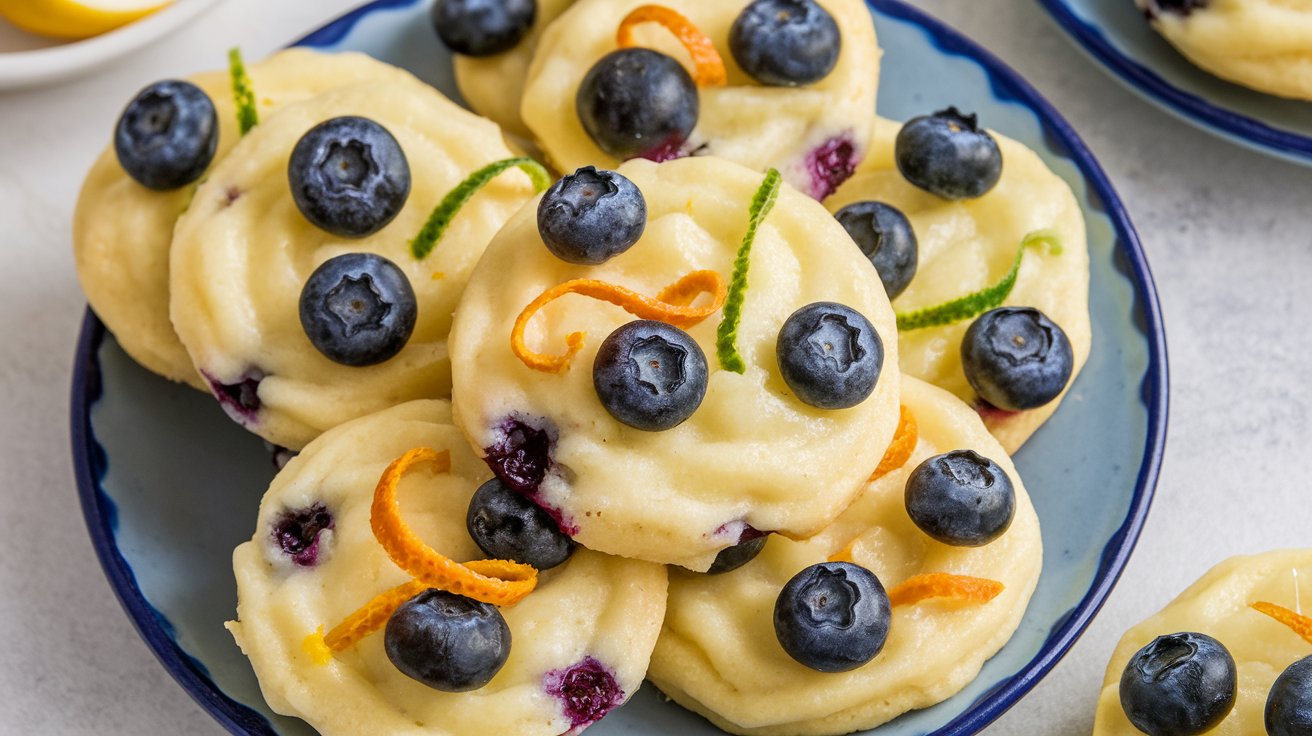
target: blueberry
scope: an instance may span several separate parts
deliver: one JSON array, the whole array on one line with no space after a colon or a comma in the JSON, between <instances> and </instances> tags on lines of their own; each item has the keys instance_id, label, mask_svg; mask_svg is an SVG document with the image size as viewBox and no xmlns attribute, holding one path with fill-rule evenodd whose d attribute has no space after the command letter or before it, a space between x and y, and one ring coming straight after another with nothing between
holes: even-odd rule
<instances>
[{"instance_id":1,"label":"blueberry","mask_svg":"<svg viewBox=\"0 0 1312 736\"><path fill-rule=\"evenodd\" d=\"M404 272L387 258L370 253L349 253L331 258L313 272L301 292L299 313L302 326L311 343L324 355L335 362L351 366L366 366L386 361L401 351L411 336L417 317L416 297Z\"/></svg>"},{"instance_id":2,"label":"blueberry","mask_svg":"<svg viewBox=\"0 0 1312 736\"><path fill-rule=\"evenodd\" d=\"M543 677L542 682L545 692L560 702L562 711L571 723L570 733L578 733L591 724L599 720L612 710L625 702L625 693L619 684L613 671L599 660L591 656L585 656L582 660L564 669L551 670Z\"/></svg>"},{"instance_id":3,"label":"blueberry","mask_svg":"<svg viewBox=\"0 0 1312 736\"><path fill-rule=\"evenodd\" d=\"M380 124L364 117L345 116L328 120L310 129L296 144L289 159L288 174L292 197L301 213L315 226L340 237L355 238L365 237L383 228L401 211L408 197L411 183L410 169L405 155L396 139Z\"/></svg>"},{"instance_id":4,"label":"blueberry","mask_svg":"<svg viewBox=\"0 0 1312 736\"><path fill-rule=\"evenodd\" d=\"M870 201L849 204L834 215L875 267L890 299L894 299L906 289L916 274L918 263L918 242L910 222L900 210L885 203Z\"/></svg>"},{"instance_id":5,"label":"blueberry","mask_svg":"<svg viewBox=\"0 0 1312 736\"><path fill-rule=\"evenodd\" d=\"M1265 708L1265 726L1268 736L1312 736L1312 655L1293 663L1276 679L1270 691Z\"/></svg>"},{"instance_id":6,"label":"blueberry","mask_svg":"<svg viewBox=\"0 0 1312 736\"><path fill-rule=\"evenodd\" d=\"M838 25L830 14L813 0L754 0L740 14L731 27L729 38L730 51L738 64L749 76L764 84L774 86L798 86L814 83L826 77L834 68L840 55L842 38Z\"/></svg>"},{"instance_id":7,"label":"blueberry","mask_svg":"<svg viewBox=\"0 0 1312 736\"><path fill-rule=\"evenodd\" d=\"M551 450L556 437L553 429L536 427L520 419L511 417L504 420L498 428L498 440L491 446L484 448L485 460L496 476L514 490L527 495L536 494L551 464Z\"/></svg>"},{"instance_id":8,"label":"blueberry","mask_svg":"<svg viewBox=\"0 0 1312 736\"><path fill-rule=\"evenodd\" d=\"M179 188L200 178L214 158L218 136L218 124L216 110L210 97L198 87L186 81L166 80L151 85L140 91L124 110L117 124L114 139L115 152L122 168L137 182L151 189L161 191Z\"/></svg>"},{"instance_id":9,"label":"blueberry","mask_svg":"<svg viewBox=\"0 0 1312 736\"><path fill-rule=\"evenodd\" d=\"M976 115L963 115L954 106L931 115L914 118L903 126L896 137L895 156L898 169L910 183L942 198L955 200L979 197L993 189L1001 177L1003 162L997 143L988 132L979 129Z\"/></svg>"},{"instance_id":10,"label":"blueberry","mask_svg":"<svg viewBox=\"0 0 1312 736\"><path fill-rule=\"evenodd\" d=\"M1227 649L1214 638L1198 633L1183 632L1159 637L1133 655L1122 674L1119 689L1121 705L1130 722L1141 731L1152 736L1190 736L1208 731L1220 723L1233 708L1236 697L1236 664Z\"/></svg>"},{"instance_id":11,"label":"blueberry","mask_svg":"<svg viewBox=\"0 0 1312 736\"><path fill-rule=\"evenodd\" d=\"M436 0L431 9L431 21L441 41L453 52L474 57L490 56L510 50L526 36L535 21L537 10L537 0Z\"/></svg>"},{"instance_id":12,"label":"blueberry","mask_svg":"<svg viewBox=\"0 0 1312 736\"><path fill-rule=\"evenodd\" d=\"M887 638L891 621L891 606L884 588L876 576L865 568L846 562L827 562L813 565L796 574L779 593L774 610L774 624L777 637L784 650L799 663L820 672L842 672L857 668L874 658L882 649Z\"/></svg>"},{"instance_id":13,"label":"blueberry","mask_svg":"<svg viewBox=\"0 0 1312 736\"><path fill-rule=\"evenodd\" d=\"M538 206L538 228L545 244L554 255L567 262L582 265L598 265L627 250L637 242L644 231L647 218L647 209L644 195L629 179L615 172L586 166L562 178L546 191Z\"/></svg>"},{"instance_id":14,"label":"blueberry","mask_svg":"<svg viewBox=\"0 0 1312 736\"><path fill-rule=\"evenodd\" d=\"M638 157L649 157L679 147L687 140L698 120L699 102L697 89L691 77L677 60L646 48L627 48L612 52L597 62L589 71L581 83L576 98L576 111L585 131L603 152L622 160Z\"/></svg>"},{"instance_id":15,"label":"blueberry","mask_svg":"<svg viewBox=\"0 0 1312 736\"><path fill-rule=\"evenodd\" d=\"M860 160L850 131L827 140L807 154L803 162L803 169L809 175L810 183L809 195L818 200L822 200L834 193L841 184L853 175Z\"/></svg>"},{"instance_id":16,"label":"blueberry","mask_svg":"<svg viewBox=\"0 0 1312 736\"><path fill-rule=\"evenodd\" d=\"M912 471L905 485L905 507L912 521L929 536L947 545L973 547L986 545L1002 535L1010 525L1015 514L1016 502L1014 487L1005 471L993 461L970 450L958 450L927 459Z\"/></svg>"},{"instance_id":17,"label":"blueberry","mask_svg":"<svg viewBox=\"0 0 1312 736\"><path fill-rule=\"evenodd\" d=\"M684 422L700 405L707 389L708 365L702 349L686 332L662 322L641 320L628 323L615 330L600 346L593 367L594 386L602 404L611 415L624 424L646 431L668 430Z\"/></svg>"},{"instance_id":18,"label":"blueberry","mask_svg":"<svg viewBox=\"0 0 1312 736\"><path fill-rule=\"evenodd\" d=\"M570 556L573 550L573 544L547 512L537 506L524 496L494 478L481 485L471 499L466 518L467 528L474 541L485 554L494 559L509 559L543 570L558 566Z\"/></svg>"},{"instance_id":19,"label":"blueberry","mask_svg":"<svg viewBox=\"0 0 1312 736\"><path fill-rule=\"evenodd\" d=\"M1033 308L1001 307L981 315L968 329L961 344L961 358L966 378L982 399L999 408L1011 411L1021 411L1045 405L1060 395L1072 375L1074 362L1072 347L1064 331L1041 312Z\"/></svg>"},{"instance_id":20,"label":"blueberry","mask_svg":"<svg viewBox=\"0 0 1312 736\"><path fill-rule=\"evenodd\" d=\"M880 377L884 354L882 341L871 322L850 307L830 302L817 302L798 309L786 320L778 335L776 347L777 359L783 379L799 400L809 405L825 409L842 409L856 406L871 395Z\"/></svg>"},{"instance_id":21,"label":"blueberry","mask_svg":"<svg viewBox=\"0 0 1312 736\"><path fill-rule=\"evenodd\" d=\"M759 536L720 550L706 574L720 574L736 570L757 557L765 546L768 536Z\"/></svg>"},{"instance_id":22,"label":"blueberry","mask_svg":"<svg viewBox=\"0 0 1312 736\"><path fill-rule=\"evenodd\" d=\"M321 503L316 503L306 508L287 510L280 514L274 522L271 537L280 550L290 558L294 564L300 567L311 567L317 564L321 551L321 541L323 533L335 527L335 521L331 512Z\"/></svg>"},{"instance_id":23,"label":"blueberry","mask_svg":"<svg viewBox=\"0 0 1312 736\"><path fill-rule=\"evenodd\" d=\"M505 663L510 653L511 631L501 614L495 606L437 589L429 589L401 605L391 616L385 628L384 645L387 656L402 673L434 689L449 692L463 692L481 688L491 680Z\"/></svg>"}]
</instances>

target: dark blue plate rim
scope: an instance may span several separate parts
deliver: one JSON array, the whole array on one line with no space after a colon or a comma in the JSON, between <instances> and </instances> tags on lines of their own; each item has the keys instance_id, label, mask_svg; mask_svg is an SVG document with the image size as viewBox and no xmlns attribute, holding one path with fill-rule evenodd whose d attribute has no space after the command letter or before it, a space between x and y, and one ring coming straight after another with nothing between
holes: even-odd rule
<instances>
[{"instance_id":1,"label":"dark blue plate rim","mask_svg":"<svg viewBox=\"0 0 1312 736\"><path fill-rule=\"evenodd\" d=\"M1105 547L1092 587L1052 632L1037 656L1018 672L972 704L967 711L934 733L938 736L967 736L979 732L1022 698L1064 656L1099 611L1118 580L1143 528L1155 489L1165 445L1168 405L1168 378L1166 342L1155 284L1136 232L1125 209L1097 161L1065 119L1025 81L997 57L947 25L900 0L866 0L881 14L909 21L927 31L941 51L971 59L988 71L995 93L1022 104L1037 113L1047 135L1064 150L1090 184L1090 205L1108 215L1116 235L1115 254L1118 266L1129 278L1134 288L1133 314L1148 344L1148 364L1140 390L1148 413L1148 427L1143 457L1127 517ZM100 486L107 464L91 426L91 410L102 391L98 351L107 333L99 319L87 309L77 347L70 398L72 451L79 496L91 540L107 578L138 632L168 672L198 704L233 734L240 736L277 736L264 716L228 696L214 684L204 666L178 646L168 621L147 601L115 541L116 508ZM424 0L375 0L341 16L292 45L329 45L345 36L360 19L379 10L408 7Z\"/></svg>"},{"instance_id":2,"label":"dark blue plate rim","mask_svg":"<svg viewBox=\"0 0 1312 736\"><path fill-rule=\"evenodd\" d=\"M1133 90L1188 122L1210 129L1259 150L1304 164L1312 164L1312 137L1280 129L1252 117L1215 105L1196 95L1184 91L1172 85L1155 72L1127 56L1113 46L1099 29L1080 19L1063 0L1037 0L1049 14L1082 48Z\"/></svg>"}]
</instances>

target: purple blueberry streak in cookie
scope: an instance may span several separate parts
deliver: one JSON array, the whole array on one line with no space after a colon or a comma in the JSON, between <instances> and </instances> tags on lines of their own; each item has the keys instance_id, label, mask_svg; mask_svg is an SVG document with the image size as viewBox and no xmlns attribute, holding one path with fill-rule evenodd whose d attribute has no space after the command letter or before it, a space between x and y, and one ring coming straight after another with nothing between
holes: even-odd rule
<instances>
[{"instance_id":1,"label":"purple blueberry streak in cookie","mask_svg":"<svg viewBox=\"0 0 1312 736\"><path fill-rule=\"evenodd\" d=\"M851 132L845 132L826 141L807 155L804 163L806 172L810 175L810 194L815 199L822 200L831 194L845 181L852 176L859 161Z\"/></svg>"},{"instance_id":2,"label":"purple blueberry streak in cookie","mask_svg":"<svg viewBox=\"0 0 1312 736\"><path fill-rule=\"evenodd\" d=\"M564 715L570 719L573 733L599 720L624 702L625 695L611 670L595 658L588 656L579 662L567 668L548 672L543 679L544 690L561 702Z\"/></svg>"},{"instance_id":3,"label":"purple blueberry streak in cookie","mask_svg":"<svg viewBox=\"0 0 1312 736\"><path fill-rule=\"evenodd\" d=\"M235 421L243 425L249 425L256 422L261 405L258 395L258 388L265 375L259 369L250 369L233 383L224 383L211 374L203 370L201 372L208 384L211 391L226 413Z\"/></svg>"},{"instance_id":4,"label":"purple blueberry streak in cookie","mask_svg":"<svg viewBox=\"0 0 1312 736\"><path fill-rule=\"evenodd\" d=\"M572 537L579 532L579 527L559 509L544 501L540 493L540 486L552 464L551 455L555 432L544 420L529 421L512 415L504 419L496 429L497 441L483 450L485 461L494 474L508 487L530 499L541 508L557 523L564 534ZM533 424L543 424L539 428Z\"/></svg>"},{"instance_id":5,"label":"purple blueberry streak in cookie","mask_svg":"<svg viewBox=\"0 0 1312 736\"><path fill-rule=\"evenodd\" d=\"M278 517L273 526L272 536L275 544L282 552L290 557L293 563L299 567L312 567L317 563L322 550L321 540L323 532L334 528L335 522L333 515L322 503L316 503L307 508L286 510Z\"/></svg>"}]
</instances>

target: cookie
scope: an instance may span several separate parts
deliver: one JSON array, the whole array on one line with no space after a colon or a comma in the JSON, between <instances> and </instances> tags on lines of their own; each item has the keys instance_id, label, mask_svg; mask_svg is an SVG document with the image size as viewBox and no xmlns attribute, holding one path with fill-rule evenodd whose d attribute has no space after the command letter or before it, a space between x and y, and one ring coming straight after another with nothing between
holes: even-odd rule
<instances>
[{"instance_id":1,"label":"cookie","mask_svg":"<svg viewBox=\"0 0 1312 736\"><path fill-rule=\"evenodd\" d=\"M495 733L555 736L587 725L630 697L641 684L666 601L666 572L659 566L577 549L561 566L539 572L537 588L518 603L499 609L510 631L510 657L484 686L467 692L442 692L404 675L385 653L383 629L369 634L345 650L329 655L313 646L321 627L328 631L376 595L411 578L390 559L370 529L370 508L379 478L392 460L418 446L451 452L449 473L414 473L400 482L398 498L401 516L424 542L455 561L484 558L465 527L466 510L476 487L490 475L451 422L449 403L428 400L408 403L342 425L314 441L275 478L263 500L254 537L237 548L233 557L238 589L238 619L227 626L255 669L266 701L277 712L302 718L324 735L425 734L460 736Z\"/></svg>"}]
</instances>

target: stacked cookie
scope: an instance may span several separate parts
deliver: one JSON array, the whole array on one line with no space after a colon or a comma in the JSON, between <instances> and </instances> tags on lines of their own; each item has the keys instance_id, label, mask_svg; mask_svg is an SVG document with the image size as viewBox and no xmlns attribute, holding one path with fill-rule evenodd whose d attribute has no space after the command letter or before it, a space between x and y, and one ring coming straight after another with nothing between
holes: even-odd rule
<instances>
[{"instance_id":1,"label":"stacked cookie","mask_svg":"<svg viewBox=\"0 0 1312 736\"><path fill-rule=\"evenodd\" d=\"M247 69L232 65L232 97L216 75L150 86L131 103L84 189L77 225L78 266L92 304L132 356L163 375L208 389L231 418L271 443L302 451L276 477L260 508L255 535L234 554L240 602L232 629L274 710L302 717L324 733L577 733L627 700L647 675L669 696L733 733L839 734L868 728L949 697L970 681L1017 628L1042 567L1038 520L1009 454L1053 412L1088 354L1087 260L1082 217L1068 188L1029 151L952 109L897 125L874 117L879 51L866 6L857 0L474 2L439 0L433 14L440 38L454 50L463 96L495 122L468 113L404 72L361 57L290 50ZM511 152L532 143L562 176Z\"/></svg>"}]
</instances>

